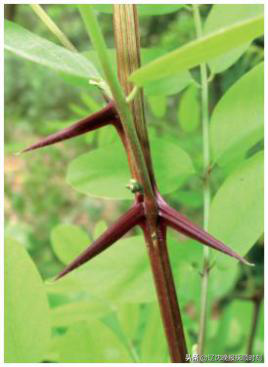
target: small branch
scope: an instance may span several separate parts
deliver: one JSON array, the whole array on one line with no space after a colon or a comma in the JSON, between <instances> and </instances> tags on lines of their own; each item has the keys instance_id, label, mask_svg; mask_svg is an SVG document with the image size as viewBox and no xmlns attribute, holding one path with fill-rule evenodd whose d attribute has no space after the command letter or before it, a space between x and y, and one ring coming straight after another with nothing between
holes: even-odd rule
<instances>
[{"instance_id":1,"label":"small branch","mask_svg":"<svg viewBox=\"0 0 268 367\"><path fill-rule=\"evenodd\" d=\"M254 309L253 307L253 316L252 320L251 329L249 337L247 349L247 353L248 355L252 355L254 351L253 349L254 345L255 338L256 334L260 312L261 305L262 301L262 297L261 299L260 297L253 300Z\"/></svg>"},{"instance_id":2,"label":"small branch","mask_svg":"<svg viewBox=\"0 0 268 367\"><path fill-rule=\"evenodd\" d=\"M59 28L56 24L39 4L29 4L32 9L41 20L47 27L58 39L62 44L62 45L68 49L73 52L77 52L76 48L67 37Z\"/></svg>"},{"instance_id":3,"label":"small branch","mask_svg":"<svg viewBox=\"0 0 268 367\"><path fill-rule=\"evenodd\" d=\"M208 80L206 64L200 64L201 86L201 98L202 120L203 150L203 165L204 185L203 189L204 205L204 230L208 229L209 214L210 202L210 181L209 183L210 176L209 172L210 160L209 133L209 124L208 101ZM203 254L203 266L201 288L200 322L199 323L198 348L197 353L200 355L204 354L203 353L206 335L207 312L208 302L208 292L209 270L209 249L205 246ZM201 18L199 10L199 5L193 5L193 13L196 30L197 38L202 37L202 29Z\"/></svg>"}]
</instances>

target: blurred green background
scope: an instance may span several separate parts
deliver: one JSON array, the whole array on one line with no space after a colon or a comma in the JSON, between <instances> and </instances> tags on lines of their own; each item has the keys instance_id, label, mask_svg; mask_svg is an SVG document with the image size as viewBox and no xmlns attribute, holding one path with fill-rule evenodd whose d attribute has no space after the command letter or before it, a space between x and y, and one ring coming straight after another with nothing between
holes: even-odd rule
<instances>
[{"instance_id":1,"label":"blurred green background","mask_svg":"<svg viewBox=\"0 0 268 367\"><path fill-rule=\"evenodd\" d=\"M129 200L109 200L91 197L74 190L65 180L68 164L79 155L110 144L115 138L111 131L90 134L38 151L22 155L14 154L39 139L89 114L104 103L99 92L92 86L78 85L71 78L63 77L46 68L19 58L9 52L5 53L5 233L20 243L28 250L44 281L54 277L63 267L64 262L57 253L55 236L62 226L78 226L82 232L77 233L77 238L86 234L91 240L122 213L129 205ZM167 353L163 334L157 335L160 322L157 306L150 300L136 303L125 294L126 301L115 307L109 303L110 298L102 297L101 286L97 295L98 299L90 309L90 292L85 279L83 286L75 292L56 290L49 293L49 302L53 312L53 346L45 359L60 362L94 361L81 340L87 340L90 326L100 334L99 343L110 345L111 337L107 330L113 331L117 338L126 344L126 352L119 353L118 359L106 355L107 361L131 361L158 362L167 361ZM211 295L208 340L206 351L214 354L247 353L255 297L263 297L263 237L250 250L247 258L256 265L253 269L240 265L225 290ZM197 172L202 172L202 137L199 89L194 85L189 104L184 99L189 88L169 96L165 95L151 96L145 100L146 118L151 135L159 138L166 137L184 149L192 159ZM191 354L197 341L198 319L202 256L202 249L181 237L170 233L171 256L187 258L187 253L194 248L195 258L184 264L178 280L184 320ZM179 11L161 16L140 17L141 47L156 47L167 51L175 49L195 38L193 17L190 11L184 8ZM263 39L257 39L247 50L239 60L222 73L216 74L210 84L210 112L229 87L263 59ZM190 176L178 189L167 195L169 202L195 222L202 225L203 209L202 179L198 174ZM90 43L75 5L44 5L45 9L77 48L81 51L87 51ZM5 17L19 24L44 38L57 42L51 34L27 5L5 5ZM86 308L73 311L80 315L71 321L56 321L64 318L60 308L82 300L87 301L88 313L92 311L94 316L88 321ZM100 12L99 19L109 48L113 46L112 16ZM235 166L234 162L224 168L216 167L211 184L213 194ZM261 313L252 353L263 353L263 314ZM215 273L214 289L223 287L229 274L223 272L219 275ZM192 120L190 131L183 122L183 102ZM124 252L121 261L114 264L114 272L120 271L128 254ZM202 18L206 20L212 5L203 5L201 9ZM116 312L121 328L116 327L112 316ZM192 74L198 83L200 72L196 68ZM262 148L262 141L252 148L254 153ZM196 272L192 280L188 277L190 268ZM109 326L104 332L99 319ZM119 335L123 326L126 337ZM78 351L72 350L75 344L79 345ZM71 227L69 240L74 235ZM138 230L129 235L140 235ZM67 339L61 339L61 335L68 335ZM94 277L94 265L90 276ZM90 323L78 324L86 320ZM66 309L66 315L72 320ZM91 278L91 286L95 285Z\"/></svg>"}]
</instances>

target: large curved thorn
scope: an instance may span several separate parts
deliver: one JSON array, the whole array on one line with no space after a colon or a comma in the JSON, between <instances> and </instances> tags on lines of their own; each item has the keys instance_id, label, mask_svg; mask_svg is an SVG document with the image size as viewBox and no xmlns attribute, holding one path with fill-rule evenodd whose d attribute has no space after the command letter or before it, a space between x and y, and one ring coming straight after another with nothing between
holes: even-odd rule
<instances>
[{"instance_id":1,"label":"large curved thorn","mask_svg":"<svg viewBox=\"0 0 268 367\"><path fill-rule=\"evenodd\" d=\"M137 203L118 219L117 222L112 225L96 240L83 252L72 262L57 276L56 280L62 277L91 259L102 252L122 237L131 229L136 225L140 223L144 218L144 208L141 203Z\"/></svg>"},{"instance_id":2,"label":"large curved thorn","mask_svg":"<svg viewBox=\"0 0 268 367\"><path fill-rule=\"evenodd\" d=\"M53 134L30 146L22 151L22 153L30 151L50 145L72 138L97 129L106 125L110 124L114 124L119 121L117 115L114 105L114 102L109 102L104 108L97 112L89 116L82 119L68 127Z\"/></svg>"},{"instance_id":3,"label":"large curved thorn","mask_svg":"<svg viewBox=\"0 0 268 367\"><path fill-rule=\"evenodd\" d=\"M160 203L160 208L159 215L165 220L166 224L173 228L179 232L204 244L212 248L228 255L237 259L241 262L248 265L254 265L251 264L241 256L235 252L230 248L218 240L202 229L197 226L193 223L187 218L163 202L164 203Z\"/></svg>"}]
</instances>

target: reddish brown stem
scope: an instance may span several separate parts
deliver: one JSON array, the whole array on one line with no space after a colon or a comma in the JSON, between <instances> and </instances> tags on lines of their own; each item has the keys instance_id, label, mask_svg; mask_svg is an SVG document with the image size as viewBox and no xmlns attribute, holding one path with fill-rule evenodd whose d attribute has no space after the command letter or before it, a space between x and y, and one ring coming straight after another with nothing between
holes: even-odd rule
<instances>
[{"instance_id":1,"label":"reddish brown stem","mask_svg":"<svg viewBox=\"0 0 268 367\"><path fill-rule=\"evenodd\" d=\"M150 260L155 284L157 292L166 337L171 359L173 362L186 363L185 357L187 353L182 321L180 313L178 301L176 295L176 290L170 264L166 240L166 227L161 218L158 222L157 231L155 240L151 238L150 232L145 224L142 226L147 245Z\"/></svg>"},{"instance_id":2,"label":"reddish brown stem","mask_svg":"<svg viewBox=\"0 0 268 367\"><path fill-rule=\"evenodd\" d=\"M149 176L149 183L146 179L141 182L144 187L145 222L143 226L144 233L152 270L166 336L172 362L185 362L186 348L183 331L183 326L178 305L177 298L168 257L165 236L165 230L160 224L158 216L157 198L155 189L156 187L150 153L148 136L144 117L143 98L142 92L140 90L135 97L131 104L131 110L140 145L141 145L147 172ZM138 19L136 6L131 4L126 5L114 5L114 29L118 71L119 79L127 96L133 87L128 80L129 75L140 66L140 52ZM134 168L137 164L134 153L128 152L129 157L134 157L134 161L129 160L131 171L134 172L134 177L139 180ZM128 143L129 136L126 136L126 146L127 150L133 149L132 145Z\"/></svg>"}]
</instances>

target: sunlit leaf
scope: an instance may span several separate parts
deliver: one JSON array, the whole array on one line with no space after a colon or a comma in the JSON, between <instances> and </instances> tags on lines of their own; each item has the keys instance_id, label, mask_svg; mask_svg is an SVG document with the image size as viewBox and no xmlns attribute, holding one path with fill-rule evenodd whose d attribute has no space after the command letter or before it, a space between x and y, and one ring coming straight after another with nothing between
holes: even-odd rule
<instances>
[{"instance_id":1,"label":"sunlit leaf","mask_svg":"<svg viewBox=\"0 0 268 367\"><path fill-rule=\"evenodd\" d=\"M200 244L193 240L186 239L181 238L174 234L173 229L168 229L168 246L170 254L170 259L174 273L175 282L180 301L180 307L184 307L190 302L195 302L195 307L199 308L200 290L200 275L202 260L203 248ZM184 275L187 274L187 277Z\"/></svg>"},{"instance_id":2,"label":"sunlit leaf","mask_svg":"<svg viewBox=\"0 0 268 367\"><path fill-rule=\"evenodd\" d=\"M141 363L167 363L169 360L168 355L167 344L164 331L161 320L159 305L156 303L146 305L146 324L144 332L142 339L141 348ZM157 348L155 347L157 344Z\"/></svg>"},{"instance_id":3,"label":"sunlit leaf","mask_svg":"<svg viewBox=\"0 0 268 367\"><path fill-rule=\"evenodd\" d=\"M128 303L120 305L119 306L117 310L117 316L122 329L128 338L131 342L135 342L135 338L137 333L139 324L140 312L142 305L141 305L137 303Z\"/></svg>"},{"instance_id":4,"label":"sunlit leaf","mask_svg":"<svg viewBox=\"0 0 268 367\"><path fill-rule=\"evenodd\" d=\"M108 363L131 362L127 351L123 345L118 339L116 335L103 323L100 321L94 321L87 323L86 322L73 324L64 335L56 337L54 343L54 354L55 352L57 362L66 363Z\"/></svg>"},{"instance_id":5,"label":"sunlit leaf","mask_svg":"<svg viewBox=\"0 0 268 367\"><path fill-rule=\"evenodd\" d=\"M263 34L264 16L258 16L248 20L236 23L236 24L222 29L196 40L189 43L167 54L137 70L131 74L130 79L138 85L146 85L147 82L169 76L194 67L200 64L208 61L252 40L257 37Z\"/></svg>"},{"instance_id":6,"label":"sunlit leaf","mask_svg":"<svg viewBox=\"0 0 268 367\"><path fill-rule=\"evenodd\" d=\"M195 85L191 85L183 94L180 100L178 112L178 118L179 124L182 130L188 133L195 131L198 127L200 122L200 102L198 98L198 90Z\"/></svg>"},{"instance_id":7,"label":"sunlit leaf","mask_svg":"<svg viewBox=\"0 0 268 367\"><path fill-rule=\"evenodd\" d=\"M234 300L233 302L227 303L218 316L216 320L209 320L209 329L214 322L216 328L215 333L207 340L207 344L205 352L209 354L224 355L227 350L230 354L246 354L246 351L250 329L253 307L252 303L248 301Z\"/></svg>"},{"instance_id":8,"label":"sunlit leaf","mask_svg":"<svg viewBox=\"0 0 268 367\"><path fill-rule=\"evenodd\" d=\"M229 176L220 188L213 199L210 212L209 231L217 238L221 240L242 256L246 254L263 233L263 209L264 201L263 194L264 186L263 177L264 173L263 162L263 153L258 153L247 160ZM234 265L234 260L215 251L215 256L219 267Z\"/></svg>"},{"instance_id":9,"label":"sunlit leaf","mask_svg":"<svg viewBox=\"0 0 268 367\"><path fill-rule=\"evenodd\" d=\"M153 113L156 117L160 118L164 117L165 113L166 113L167 101L165 96L161 95L157 96L150 96L148 97L148 101L150 105L150 107Z\"/></svg>"},{"instance_id":10,"label":"sunlit leaf","mask_svg":"<svg viewBox=\"0 0 268 367\"><path fill-rule=\"evenodd\" d=\"M130 176L126 158L121 144L117 143L93 151L83 155L72 161L68 168L67 177L67 182L80 192L93 196L118 199L129 199L133 197L132 193L125 188L130 179ZM151 142L153 161L160 190L164 193L173 191L181 185L189 175L193 174L194 171L190 157L177 145L165 139L153 138Z\"/></svg>"},{"instance_id":11,"label":"sunlit leaf","mask_svg":"<svg viewBox=\"0 0 268 367\"><path fill-rule=\"evenodd\" d=\"M51 235L51 239L52 247L55 253L59 259L63 264L68 264L76 257L87 247L89 246L90 242L89 235L88 237L87 233L77 226L68 224L60 224L53 228Z\"/></svg>"},{"instance_id":12,"label":"sunlit leaf","mask_svg":"<svg viewBox=\"0 0 268 367\"><path fill-rule=\"evenodd\" d=\"M100 298L113 307L128 303L145 303L155 301L156 296L146 247L143 236L136 236L120 240L100 255L81 267L60 280L47 285L48 294L67 295L84 294L89 294L94 297ZM200 275L203 249L201 245L191 240L186 241L181 238L172 236L173 231L168 230L168 246L177 289L179 293L182 307L189 302L195 302L198 306L200 295Z\"/></svg>"},{"instance_id":13,"label":"sunlit leaf","mask_svg":"<svg viewBox=\"0 0 268 367\"><path fill-rule=\"evenodd\" d=\"M57 71L72 75L89 79L92 78L98 78L99 75L93 64L81 54L72 52L45 39L38 36L15 23L5 20L5 49L19 56L31 61L44 65Z\"/></svg>"},{"instance_id":14,"label":"sunlit leaf","mask_svg":"<svg viewBox=\"0 0 268 367\"><path fill-rule=\"evenodd\" d=\"M204 34L208 34L218 30L223 27L229 26L238 22L263 14L264 8L262 4L214 4L206 20L204 28ZM237 61L242 54L249 48L250 42L246 42L245 44L231 51L227 52L222 56L215 59L209 61L208 64L210 68L213 73L218 73L222 72L228 68Z\"/></svg>"},{"instance_id":15,"label":"sunlit leaf","mask_svg":"<svg viewBox=\"0 0 268 367\"><path fill-rule=\"evenodd\" d=\"M150 81L144 85L144 91L145 95L154 96L159 96L172 95L178 93L186 87L192 82L192 78L190 72L186 70L185 71L179 72L175 75L169 76L156 80ZM163 49L155 47L150 48L141 48L141 65L145 65L162 56L167 52ZM89 59L101 72L101 68L99 62L96 52L92 50L85 53L85 54ZM110 59L111 64L115 73L117 72L117 65L115 49L109 49L108 52Z\"/></svg>"},{"instance_id":16,"label":"sunlit leaf","mask_svg":"<svg viewBox=\"0 0 268 367\"><path fill-rule=\"evenodd\" d=\"M68 327L74 323L79 322L92 321L104 316L106 314L111 310L108 303L94 299L89 300L82 300L69 303L61 305L56 307L51 310L51 322L53 327Z\"/></svg>"},{"instance_id":17,"label":"sunlit leaf","mask_svg":"<svg viewBox=\"0 0 268 367\"><path fill-rule=\"evenodd\" d=\"M225 94L216 106L212 114L210 132L213 160L223 164L226 162L232 161L238 156L245 152L262 138L263 134L263 123L264 119L263 110L264 90L263 92L264 74L264 64L260 63L237 81Z\"/></svg>"},{"instance_id":18,"label":"sunlit leaf","mask_svg":"<svg viewBox=\"0 0 268 367\"><path fill-rule=\"evenodd\" d=\"M94 258L89 262L69 275L55 283L48 285L48 290L50 293L73 292L80 288L81 292L86 290L96 297L102 297L114 304L129 302L144 302L151 301L155 297L149 265L144 240L142 236L136 236L121 240L109 248L99 256Z\"/></svg>"},{"instance_id":19,"label":"sunlit leaf","mask_svg":"<svg viewBox=\"0 0 268 367\"><path fill-rule=\"evenodd\" d=\"M98 238L107 228L107 225L104 220L100 220L102 221L97 222L95 226L93 235L94 239Z\"/></svg>"},{"instance_id":20,"label":"sunlit leaf","mask_svg":"<svg viewBox=\"0 0 268 367\"><path fill-rule=\"evenodd\" d=\"M42 280L33 262L23 246L19 243L12 239L7 239L5 245L5 295L4 299L5 307L5 363L27 363L42 362L49 345L50 337L50 322L48 302Z\"/></svg>"}]
</instances>

